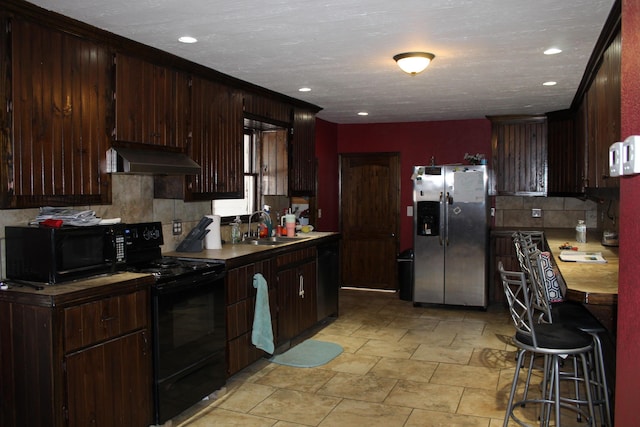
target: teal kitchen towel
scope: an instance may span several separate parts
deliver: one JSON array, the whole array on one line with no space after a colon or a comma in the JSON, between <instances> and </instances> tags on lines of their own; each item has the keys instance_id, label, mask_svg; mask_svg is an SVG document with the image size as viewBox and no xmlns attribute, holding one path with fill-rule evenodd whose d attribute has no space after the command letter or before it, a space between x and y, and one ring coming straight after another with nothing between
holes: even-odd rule
<instances>
[{"instance_id":1,"label":"teal kitchen towel","mask_svg":"<svg viewBox=\"0 0 640 427\"><path fill-rule=\"evenodd\" d=\"M274 343L269 303L268 286L265 278L259 272L253 276L253 287L257 289L255 309L252 333L252 343L258 348L270 354L274 353Z\"/></svg>"}]
</instances>

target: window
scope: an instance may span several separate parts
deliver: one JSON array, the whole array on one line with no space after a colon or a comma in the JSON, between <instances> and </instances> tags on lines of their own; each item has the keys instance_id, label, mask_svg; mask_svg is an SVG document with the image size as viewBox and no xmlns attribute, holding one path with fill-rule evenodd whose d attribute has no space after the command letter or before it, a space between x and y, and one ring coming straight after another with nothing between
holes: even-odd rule
<instances>
[{"instance_id":1,"label":"window","mask_svg":"<svg viewBox=\"0 0 640 427\"><path fill-rule=\"evenodd\" d=\"M256 206L258 206L258 186L259 172L258 167L259 163L258 158L258 148L259 132L249 129L245 129L244 136L244 199L224 199L212 201L212 210L215 215L219 215L223 217L229 217L230 221L238 215L248 215L256 210Z\"/></svg>"}]
</instances>

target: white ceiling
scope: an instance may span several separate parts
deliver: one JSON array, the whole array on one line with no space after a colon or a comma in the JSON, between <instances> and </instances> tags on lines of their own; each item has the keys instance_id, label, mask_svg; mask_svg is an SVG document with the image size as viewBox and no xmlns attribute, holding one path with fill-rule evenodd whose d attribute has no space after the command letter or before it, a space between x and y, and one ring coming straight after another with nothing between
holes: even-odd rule
<instances>
[{"instance_id":1,"label":"white ceiling","mask_svg":"<svg viewBox=\"0 0 640 427\"><path fill-rule=\"evenodd\" d=\"M322 107L318 117L334 123L400 122L482 118L487 115L543 113L569 107L614 0L201 0L31 0L34 4L184 58L240 79ZM412 77L400 71L391 57L398 53L417 50L435 53L436 58L425 72ZM183 35L191 35L200 41L195 44L181 44L176 39ZM549 46L563 49L560 55L542 55ZM542 86L543 81L557 81L557 86ZM306 85L313 91L304 93L297 90ZM357 116L359 111L368 111L368 117Z\"/></svg>"}]
</instances>

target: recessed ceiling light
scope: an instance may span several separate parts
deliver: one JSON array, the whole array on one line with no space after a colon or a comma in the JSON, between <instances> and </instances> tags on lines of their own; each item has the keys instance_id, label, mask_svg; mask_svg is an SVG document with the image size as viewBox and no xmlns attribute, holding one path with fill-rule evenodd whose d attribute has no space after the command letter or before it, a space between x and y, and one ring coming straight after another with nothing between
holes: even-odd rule
<instances>
[{"instance_id":1,"label":"recessed ceiling light","mask_svg":"<svg viewBox=\"0 0 640 427\"><path fill-rule=\"evenodd\" d=\"M557 48L553 47L555 48L550 48L544 51L544 54L547 55L553 55L561 53L562 51L561 49Z\"/></svg>"},{"instance_id":2,"label":"recessed ceiling light","mask_svg":"<svg viewBox=\"0 0 640 427\"><path fill-rule=\"evenodd\" d=\"M368 116L368 112L361 111L361 112L356 113L360 116Z\"/></svg>"},{"instance_id":3,"label":"recessed ceiling light","mask_svg":"<svg viewBox=\"0 0 640 427\"><path fill-rule=\"evenodd\" d=\"M178 40L179 42L189 44L196 43L197 41L197 39L193 37L189 36L182 36L178 38Z\"/></svg>"},{"instance_id":4,"label":"recessed ceiling light","mask_svg":"<svg viewBox=\"0 0 640 427\"><path fill-rule=\"evenodd\" d=\"M307 87L302 87L298 90L301 92L310 92L311 90L311 88Z\"/></svg>"},{"instance_id":5,"label":"recessed ceiling light","mask_svg":"<svg viewBox=\"0 0 640 427\"><path fill-rule=\"evenodd\" d=\"M548 81L543 83L544 86L553 86L557 84L557 82L553 81Z\"/></svg>"}]
</instances>

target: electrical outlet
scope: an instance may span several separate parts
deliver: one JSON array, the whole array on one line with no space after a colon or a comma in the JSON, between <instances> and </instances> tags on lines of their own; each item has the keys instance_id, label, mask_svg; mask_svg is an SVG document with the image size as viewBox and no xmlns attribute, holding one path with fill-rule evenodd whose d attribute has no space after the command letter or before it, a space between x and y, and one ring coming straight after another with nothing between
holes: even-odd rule
<instances>
[{"instance_id":1,"label":"electrical outlet","mask_svg":"<svg viewBox=\"0 0 640 427\"><path fill-rule=\"evenodd\" d=\"M172 223L173 229L173 235L181 235L182 233L182 221L178 219L174 219Z\"/></svg>"},{"instance_id":2,"label":"electrical outlet","mask_svg":"<svg viewBox=\"0 0 640 427\"><path fill-rule=\"evenodd\" d=\"M542 210L537 208L533 208L531 211L531 217L534 218L541 218L542 214Z\"/></svg>"}]
</instances>

